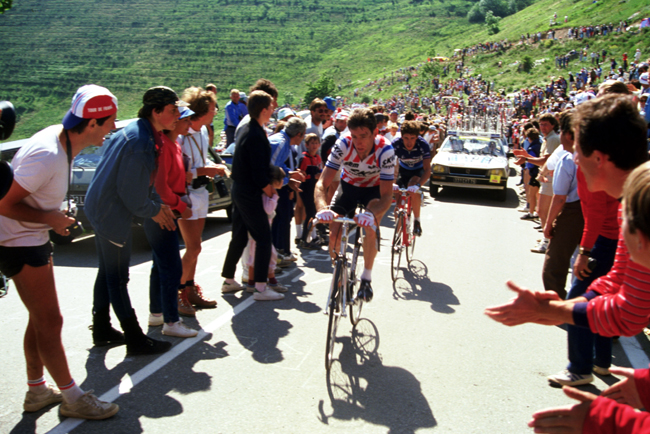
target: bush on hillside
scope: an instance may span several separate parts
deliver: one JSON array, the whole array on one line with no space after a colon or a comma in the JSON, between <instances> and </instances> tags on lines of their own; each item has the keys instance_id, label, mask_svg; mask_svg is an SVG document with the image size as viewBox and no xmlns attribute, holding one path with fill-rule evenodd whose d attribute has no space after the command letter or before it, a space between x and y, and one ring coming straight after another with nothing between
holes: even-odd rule
<instances>
[{"instance_id":1,"label":"bush on hillside","mask_svg":"<svg viewBox=\"0 0 650 434\"><path fill-rule=\"evenodd\" d=\"M532 58L529 56L524 56L523 61L522 59L521 69L526 72L529 73L532 69L534 64Z\"/></svg>"},{"instance_id":2,"label":"bush on hillside","mask_svg":"<svg viewBox=\"0 0 650 434\"><path fill-rule=\"evenodd\" d=\"M500 17L494 15L492 11L490 10L491 11L487 11L485 18L485 23L487 28L488 34L493 35L499 33L500 30L498 24L500 20Z\"/></svg>"},{"instance_id":3,"label":"bush on hillside","mask_svg":"<svg viewBox=\"0 0 650 434\"><path fill-rule=\"evenodd\" d=\"M322 73L320 79L314 83L315 82L311 82L307 83L308 90L304 97L304 101L308 104L312 101L317 98L323 98L327 96L331 96L334 94L336 87L332 76L326 73Z\"/></svg>"},{"instance_id":4,"label":"bush on hillside","mask_svg":"<svg viewBox=\"0 0 650 434\"><path fill-rule=\"evenodd\" d=\"M471 23L479 23L484 21L485 17L485 16L481 11L479 7L479 4L477 3L470 9L467 15L468 21Z\"/></svg>"},{"instance_id":5,"label":"bush on hillside","mask_svg":"<svg viewBox=\"0 0 650 434\"><path fill-rule=\"evenodd\" d=\"M508 15L508 5L505 0L481 0L478 4L479 8L484 16L488 15L488 11L492 11L495 16L502 17Z\"/></svg>"}]
</instances>

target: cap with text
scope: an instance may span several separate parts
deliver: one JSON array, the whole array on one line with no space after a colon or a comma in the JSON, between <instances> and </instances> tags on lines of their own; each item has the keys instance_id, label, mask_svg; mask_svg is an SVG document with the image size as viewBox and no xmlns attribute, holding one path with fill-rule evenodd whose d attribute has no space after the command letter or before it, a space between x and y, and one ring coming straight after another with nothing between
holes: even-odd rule
<instances>
[{"instance_id":1,"label":"cap with text","mask_svg":"<svg viewBox=\"0 0 650 434\"><path fill-rule=\"evenodd\" d=\"M107 88L92 84L85 85L78 89L72 99L71 107L64 117L62 121L64 128L68 130L76 126L85 119L101 119L112 115L116 113L118 109L117 99Z\"/></svg>"}]
</instances>

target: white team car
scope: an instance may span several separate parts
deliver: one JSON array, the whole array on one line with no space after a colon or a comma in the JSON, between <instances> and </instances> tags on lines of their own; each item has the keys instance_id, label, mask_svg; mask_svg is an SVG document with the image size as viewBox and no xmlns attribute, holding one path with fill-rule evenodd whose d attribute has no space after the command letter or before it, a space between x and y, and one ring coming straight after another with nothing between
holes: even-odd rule
<instances>
[{"instance_id":1,"label":"white team car","mask_svg":"<svg viewBox=\"0 0 650 434\"><path fill-rule=\"evenodd\" d=\"M454 187L493 190L497 192L497 198L502 201L506 200L509 169L507 144L500 134L493 133L453 131L449 130L447 137L431 162L430 193L432 197L438 195L439 187Z\"/></svg>"}]
</instances>

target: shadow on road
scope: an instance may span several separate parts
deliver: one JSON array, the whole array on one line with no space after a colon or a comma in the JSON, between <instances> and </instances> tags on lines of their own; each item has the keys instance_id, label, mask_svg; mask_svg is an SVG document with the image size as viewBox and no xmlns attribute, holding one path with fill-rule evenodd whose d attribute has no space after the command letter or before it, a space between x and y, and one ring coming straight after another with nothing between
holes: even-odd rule
<instances>
[{"instance_id":1,"label":"shadow on road","mask_svg":"<svg viewBox=\"0 0 650 434\"><path fill-rule=\"evenodd\" d=\"M412 260L407 267L400 267L400 275L393 284L393 299L412 300L423 301L431 303L431 309L437 312L448 314L455 313L455 309L451 306L457 306L461 304L458 299L454 294L452 288L445 284L431 281L428 277L428 268L424 263L418 260Z\"/></svg>"},{"instance_id":2,"label":"shadow on road","mask_svg":"<svg viewBox=\"0 0 650 434\"><path fill-rule=\"evenodd\" d=\"M475 205L504 208L517 208L520 204L518 196L515 190L508 188L507 191L506 201L501 201L497 200L498 191L474 189L468 188L444 187L439 192L434 200L441 202Z\"/></svg>"},{"instance_id":3,"label":"shadow on road","mask_svg":"<svg viewBox=\"0 0 650 434\"><path fill-rule=\"evenodd\" d=\"M369 320L361 319L350 336L337 338L337 343L343 346L338 359L334 360L326 378L328 393L333 414L326 415L324 400L319 402L319 418L322 423L329 425L331 419L346 421L362 420L389 428L389 433L414 433L421 428L429 428L438 425L429 405L421 390L420 382L408 371L402 368L383 365L378 352L379 338L376 326Z\"/></svg>"}]
</instances>

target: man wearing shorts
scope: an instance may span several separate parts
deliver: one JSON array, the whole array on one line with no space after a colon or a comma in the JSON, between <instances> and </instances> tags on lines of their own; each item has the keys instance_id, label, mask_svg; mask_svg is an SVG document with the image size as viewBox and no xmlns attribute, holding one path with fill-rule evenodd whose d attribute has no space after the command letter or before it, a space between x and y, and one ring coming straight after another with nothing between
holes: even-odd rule
<instances>
[{"instance_id":1,"label":"man wearing shorts","mask_svg":"<svg viewBox=\"0 0 650 434\"><path fill-rule=\"evenodd\" d=\"M405 121L402 127L402 136L392 141L396 157L399 162L396 166L398 177L396 184L400 188L408 188L411 198L414 217L414 232L416 236L421 236L422 232L420 221L421 197L418 191L422 183L429 179L431 172L431 161L430 146L423 138L419 136L419 123L415 121Z\"/></svg>"},{"instance_id":2,"label":"man wearing shorts","mask_svg":"<svg viewBox=\"0 0 650 434\"><path fill-rule=\"evenodd\" d=\"M339 138L332 150L320 179L315 187L315 201L318 212L316 216L321 222L332 222L330 226L331 234L329 248L330 254L333 259L338 248L341 225L332 221L335 217L342 216L353 217L357 204L365 206L365 211L354 216L360 227L378 226L381 219L390 206L392 199L392 186L394 178L395 155L393 148L383 136L379 136L374 113L369 109L355 109L348 118L348 127L350 134ZM372 301L371 274L377 251L377 237L375 231L371 230L366 232L363 245L364 257L364 270L361 276L361 284L357 296L367 302ZM327 206L326 193L339 168L342 168L340 185L332 200L329 210Z\"/></svg>"},{"instance_id":3,"label":"man wearing shorts","mask_svg":"<svg viewBox=\"0 0 650 434\"><path fill-rule=\"evenodd\" d=\"M71 377L61 337L63 323L55 286L52 258L52 246L47 235L50 228L62 236L69 235L68 227L76 221L59 210L68 188L72 159L83 149L92 145L101 145L104 137L114 128L117 110L117 99L104 87L88 85L80 88L72 99L72 107L63 120L63 127L57 125L46 128L35 135L18 151L13 160L15 176L9 191L0 202L0 272L13 279L18 292L30 315L24 339L24 350L27 368L28 389L23 407L26 412L36 412L52 404L61 402L60 415L67 417L94 419L105 419L117 413L119 407L115 404L100 401L93 395L80 389ZM47 384L44 374L45 367L57 385L58 389ZM115 339L124 339L120 332Z\"/></svg>"}]
</instances>

